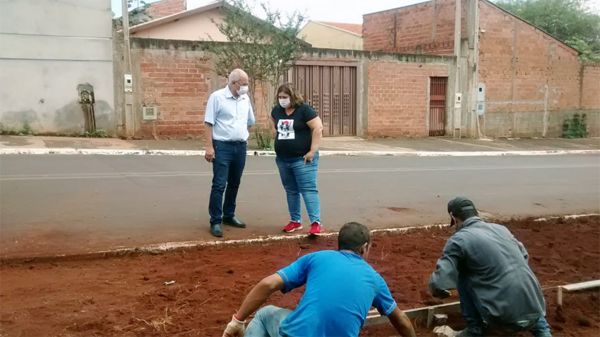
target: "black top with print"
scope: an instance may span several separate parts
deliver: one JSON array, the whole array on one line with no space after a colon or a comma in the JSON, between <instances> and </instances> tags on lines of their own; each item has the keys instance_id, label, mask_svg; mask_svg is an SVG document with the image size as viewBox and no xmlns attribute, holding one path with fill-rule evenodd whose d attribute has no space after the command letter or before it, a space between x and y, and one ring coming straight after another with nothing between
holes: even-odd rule
<instances>
[{"instance_id":1,"label":"black top with print","mask_svg":"<svg viewBox=\"0 0 600 337\"><path fill-rule=\"evenodd\" d=\"M275 137L275 151L278 156L286 158L301 157L310 151L312 138L312 133L310 128L306 123L318 116L312 107L305 103L295 109L293 113L288 116L283 108L278 103L272 110L271 115L274 120L277 133Z\"/></svg>"}]
</instances>

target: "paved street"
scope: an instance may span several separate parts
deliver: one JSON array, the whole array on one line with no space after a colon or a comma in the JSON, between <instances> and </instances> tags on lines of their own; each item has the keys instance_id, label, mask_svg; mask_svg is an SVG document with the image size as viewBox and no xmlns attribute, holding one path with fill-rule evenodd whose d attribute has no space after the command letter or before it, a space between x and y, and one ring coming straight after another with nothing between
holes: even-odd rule
<instances>
[{"instance_id":1,"label":"paved street","mask_svg":"<svg viewBox=\"0 0 600 337\"><path fill-rule=\"evenodd\" d=\"M2 256L78 253L161 242L209 239L207 205L211 179L211 166L200 157L130 156L64 156L56 155L18 156L6 155L0 161L0 216L2 232L0 240ZM332 230L338 229L345 221L357 220L375 227L394 227L445 222L447 218L443 208L451 196L462 194L472 197L483 211L497 217L526 216L598 212L600 203L600 157L593 155L566 155L560 156L452 157L421 158L417 157L322 157L319 178L324 226ZM246 230L225 228L225 239L238 238L277 233L288 219L284 193L276 171L273 157L249 157L238 200L238 215L250 225Z\"/></svg>"}]
</instances>

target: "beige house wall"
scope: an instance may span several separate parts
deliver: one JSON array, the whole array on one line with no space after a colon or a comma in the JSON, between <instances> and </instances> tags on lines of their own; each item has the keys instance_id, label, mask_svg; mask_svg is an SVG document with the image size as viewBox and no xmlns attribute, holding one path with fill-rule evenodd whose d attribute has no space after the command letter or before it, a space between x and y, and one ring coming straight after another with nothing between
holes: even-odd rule
<instances>
[{"instance_id":1,"label":"beige house wall","mask_svg":"<svg viewBox=\"0 0 600 337\"><path fill-rule=\"evenodd\" d=\"M132 37L178 40L203 41L218 41L223 42L227 41L226 37L218 30L217 24L223 22L223 15L219 9L214 9L205 12L185 17L175 21L159 25L155 27L151 27L132 33Z\"/></svg>"},{"instance_id":2,"label":"beige house wall","mask_svg":"<svg viewBox=\"0 0 600 337\"><path fill-rule=\"evenodd\" d=\"M336 49L359 50L363 49L362 37L354 34L313 22L308 22L297 35L300 38L309 43L315 48L329 48Z\"/></svg>"}]
</instances>

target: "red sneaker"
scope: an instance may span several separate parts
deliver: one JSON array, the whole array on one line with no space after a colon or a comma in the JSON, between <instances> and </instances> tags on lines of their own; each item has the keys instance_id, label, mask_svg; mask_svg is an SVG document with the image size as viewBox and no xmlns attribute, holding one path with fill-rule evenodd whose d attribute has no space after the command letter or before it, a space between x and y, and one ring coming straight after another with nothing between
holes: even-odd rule
<instances>
[{"instance_id":1,"label":"red sneaker","mask_svg":"<svg viewBox=\"0 0 600 337\"><path fill-rule=\"evenodd\" d=\"M294 232L294 231L302 229L302 224L298 222L294 221L290 221L283 229L283 232L290 233Z\"/></svg>"},{"instance_id":2,"label":"red sneaker","mask_svg":"<svg viewBox=\"0 0 600 337\"><path fill-rule=\"evenodd\" d=\"M320 234L322 230L322 226L321 226L320 222L316 221L312 223L309 231L309 235L311 235L315 236Z\"/></svg>"}]
</instances>

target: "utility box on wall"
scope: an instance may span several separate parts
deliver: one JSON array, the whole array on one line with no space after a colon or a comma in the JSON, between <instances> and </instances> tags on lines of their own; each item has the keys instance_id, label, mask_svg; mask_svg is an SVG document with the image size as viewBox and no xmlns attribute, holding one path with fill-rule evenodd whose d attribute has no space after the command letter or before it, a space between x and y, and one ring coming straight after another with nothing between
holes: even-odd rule
<instances>
[{"instance_id":1,"label":"utility box on wall","mask_svg":"<svg viewBox=\"0 0 600 337\"><path fill-rule=\"evenodd\" d=\"M462 105L462 93L456 93L455 96L455 106L454 104L455 109L461 109Z\"/></svg>"},{"instance_id":2,"label":"utility box on wall","mask_svg":"<svg viewBox=\"0 0 600 337\"><path fill-rule=\"evenodd\" d=\"M156 120L158 116L158 107L156 106L146 106L142 108L142 110L143 120L147 121L148 120Z\"/></svg>"},{"instance_id":3,"label":"utility box on wall","mask_svg":"<svg viewBox=\"0 0 600 337\"><path fill-rule=\"evenodd\" d=\"M133 82L132 75L130 74L124 74L124 92L129 93L133 92Z\"/></svg>"},{"instance_id":4,"label":"utility box on wall","mask_svg":"<svg viewBox=\"0 0 600 337\"><path fill-rule=\"evenodd\" d=\"M481 83L478 84L477 93L476 110L477 114L481 116L485 114L485 84Z\"/></svg>"}]
</instances>

